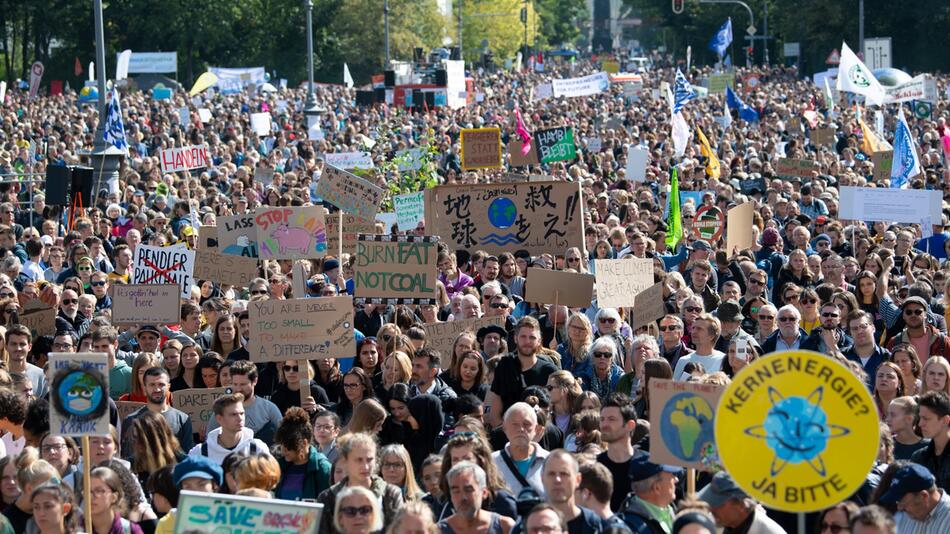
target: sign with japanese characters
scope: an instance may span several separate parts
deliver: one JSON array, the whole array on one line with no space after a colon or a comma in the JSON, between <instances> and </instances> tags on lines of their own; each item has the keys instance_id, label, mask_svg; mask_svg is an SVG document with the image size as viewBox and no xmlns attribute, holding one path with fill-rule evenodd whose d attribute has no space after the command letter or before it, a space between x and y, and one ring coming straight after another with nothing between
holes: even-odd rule
<instances>
[{"instance_id":1,"label":"sign with japanese characters","mask_svg":"<svg viewBox=\"0 0 950 534\"><path fill-rule=\"evenodd\" d=\"M453 249L484 250L492 254L523 249L536 256L543 253L562 254L569 247L584 248L584 232L580 183L557 181L531 181L523 183L437 186L426 190L426 233L437 235Z\"/></svg>"}]
</instances>

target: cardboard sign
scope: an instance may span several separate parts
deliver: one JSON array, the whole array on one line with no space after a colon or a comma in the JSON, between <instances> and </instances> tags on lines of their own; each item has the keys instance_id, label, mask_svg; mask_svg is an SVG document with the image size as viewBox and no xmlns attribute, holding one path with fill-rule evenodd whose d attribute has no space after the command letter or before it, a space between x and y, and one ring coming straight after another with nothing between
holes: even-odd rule
<instances>
[{"instance_id":1,"label":"cardboard sign","mask_svg":"<svg viewBox=\"0 0 950 534\"><path fill-rule=\"evenodd\" d=\"M809 136L811 144L818 146L828 146L832 145L836 142L835 129L828 127L824 128L820 128L812 129Z\"/></svg>"},{"instance_id":2,"label":"cardboard sign","mask_svg":"<svg viewBox=\"0 0 950 534\"><path fill-rule=\"evenodd\" d=\"M523 145L520 139L514 139L508 142L507 149L509 156L509 165L512 167L524 167L530 165L539 164L536 143L532 142L528 154L524 155L522 151Z\"/></svg>"},{"instance_id":3,"label":"cardboard sign","mask_svg":"<svg viewBox=\"0 0 950 534\"><path fill-rule=\"evenodd\" d=\"M269 186L273 181L273 177L275 173L275 169L268 167L256 167L254 174L254 182L262 184L265 187Z\"/></svg>"},{"instance_id":4,"label":"cardboard sign","mask_svg":"<svg viewBox=\"0 0 950 534\"><path fill-rule=\"evenodd\" d=\"M576 158L576 149L574 141L574 133L572 127L566 126L546 130L536 131L534 134L534 144L538 152L541 163L550 163L560 161L568 161Z\"/></svg>"},{"instance_id":5,"label":"cardboard sign","mask_svg":"<svg viewBox=\"0 0 950 534\"><path fill-rule=\"evenodd\" d=\"M328 165L325 169L317 185L317 195L346 213L356 215L364 219L370 220L374 218L383 195L383 189L353 174Z\"/></svg>"},{"instance_id":6,"label":"cardboard sign","mask_svg":"<svg viewBox=\"0 0 950 534\"><path fill-rule=\"evenodd\" d=\"M30 310L25 310L18 315L19 323L29 328L34 338L44 335L54 335L56 330L55 320L58 312L55 308L44 307Z\"/></svg>"},{"instance_id":7,"label":"cardboard sign","mask_svg":"<svg viewBox=\"0 0 950 534\"><path fill-rule=\"evenodd\" d=\"M725 216L719 208L714 206L704 205L697 210L695 218L691 228L691 233L694 239L703 240L710 244L717 243L723 232L725 225Z\"/></svg>"},{"instance_id":8,"label":"cardboard sign","mask_svg":"<svg viewBox=\"0 0 950 534\"><path fill-rule=\"evenodd\" d=\"M247 213L242 215L221 216L217 218L218 238L218 250L224 254L258 258L257 231L254 223L255 213Z\"/></svg>"},{"instance_id":9,"label":"cardboard sign","mask_svg":"<svg viewBox=\"0 0 950 534\"><path fill-rule=\"evenodd\" d=\"M775 171L778 176L785 177L792 177L811 178L813 172L819 171L819 164L811 160L800 159L780 158L775 167Z\"/></svg>"},{"instance_id":10,"label":"cardboard sign","mask_svg":"<svg viewBox=\"0 0 950 534\"><path fill-rule=\"evenodd\" d=\"M424 190L393 197L393 202L394 210L397 216L397 224L400 231L412 231L416 229L419 223L424 220Z\"/></svg>"},{"instance_id":11,"label":"cardboard sign","mask_svg":"<svg viewBox=\"0 0 950 534\"><path fill-rule=\"evenodd\" d=\"M641 328L663 317L666 313L666 309L663 294L663 290L664 282L659 282L638 294L637 302L633 308L633 326L634 330Z\"/></svg>"},{"instance_id":12,"label":"cardboard sign","mask_svg":"<svg viewBox=\"0 0 950 534\"><path fill-rule=\"evenodd\" d=\"M160 160L162 173L173 173L195 169L208 167L210 159L206 145L194 145L192 146L164 149L160 153Z\"/></svg>"},{"instance_id":13,"label":"cardboard sign","mask_svg":"<svg viewBox=\"0 0 950 534\"><path fill-rule=\"evenodd\" d=\"M136 247L131 280L131 284L177 284L180 288L181 299L190 299L196 252L189 249L183 244L166 247L157 247L141 244Z\"/></svg>"},{"instance_id":14,"label":"cardboard sign","mask_svg":"<svg viewBox=\"0 0 950 534\"><path fill-rule=\"evenodd\" d=\"M342 249L343 253L353 254L356 249L356 244L359 234L376 234L376 224L375 220L371 220L367 221L356 216L344 213L342 216L342 234L343 240ZM328 217L326 222L328 242L327 241L328 250L335 255L340 249L338 223L341 214L337 213Z\"/></svg>"},{"instance_id":15,"label":"cardboard sign","mask_svg":"<svg viewBox=\"0 0 950 534\"><path fill-rule=\"evenodd\" d=\"M918 224L925 216L929 216L931 221L941 221L942 192L938 190L928 190L842 186L840 191L839 206L839 218L845 220L879 221Z\"/></svg>"},{"instance_id":16,"label":"cardboard sign","mask_svg":"<svg viewBox=\"0 0 950 534\"><path fill-rule=\"evenodd\" d=\"M174 407L188 415L192 422L193 432L200 434L206 432L208 424L213 416L213 402L218 398L232 392L232 388L220 387L218 388L193 388L180 390L172 392L172 403Z\"/></svg>"},{"instance_id":17,"label":"cardboard sign","mask_svg":"<svg viewBox=\"0 0 950 534\"><path fill-rule=\"evenodd\" d=\"M621 259L595 260L595 275L597 286L597 303L599 308L614 308L634 306L638 294L654 285L653 264L652 259L643 259L631 257Z\"/></svg>"},{"instance_id":18,"label":"cardboard sign","mask_svg":"<svg viewBox=\"0 0 950 534\"><path fill-rule=\"evenodd\" d=\"M543 253L562 254L570 247L584 248L584 233L580 184L560 180L509 184L448 185L426 189L426 233L440 236L453 249L473 250L480 249L492 254L523 249L536 256Z\"/></svg>"},{"instance_id":19,"label":"cardboard sign","mask_svg":"<svg viewBox=\"0 0 950 534\"><path fill-rule=\"evenodd\" d=\"M50 353L49 358L52 380L50 387L50 433L54 435L75 436L109 436L110 419L109 398L109 377L108 356L103 353Z\"/></svg>"},{"instance_id":20,"label":"cardboard sign","mask_svg":"<svg viewBox=\"0 0 950 534\"><path fill-rule=\"evenodd\" d=\"M727 86L735 90L735 73L725 73L723 74L713 74L708 77L708 88L709 94L725 94Z\"/></svg>"},{"instance_id":21,"label":"cardboard sign","mask_svg":"<svg viewBox=\"0 0 950 534\"><path fill-rule=\"evenodd\" d=\"M728 258L738 252L752 247L755 243L753 231L753 218L755 210L755 204L752 202L746 202L729 210L726 218L727 224L726 253Z\"/></svg>"},{"instance_id":22,"label":"cardboard sign","mask_svg":"<svg viewBox=\"0 0 950 534\"><path fill-rule=\"evenodd\" d=\"M237 287L245 287L249 285L250 281L259 276L258 260L254 258L242 257L229 254L222 254L216 251L210 250L205 251L199 250L196 254L196 260L194 274L195 280L210 280L219 284L231 285Z\"/></svg>"},{"instance_id":23,"label":"cardboard sign","mask_svg":"<svg viewBox=\"0 0 950 534\"><path fill-rule=\"evenodd\" d=\"M530 267L527 272L524 301L534 303L563 305L570 307L587 307L591 305L593 297L593 287L595 279L594 275Z\"/></svg>"},{"instance_id":24,"label":"cardboard sign","mask_svg":"<svg viewBox=\"0 0 950 534\"><path fill-rule=\"evenodd\" d=\"M646 149L636 146L628 145L626 171L626 176L627 180L637 182L642 182L646 181L646 170L649 160L649 153Z\"/></svg>"},{"instance_id":25,"label":"cardboard sign","mask_svg":"<svg viewBox=\"0 0 950 534\"><path fill-rule=\"evenodd\" d=\"M124 401L116 401L118 416L118 421L123 421L128 416L145 406L146 402Z\"/></svg>"},{"instance_id":26,"label":"cardboard sign","mask_svg":"<svg viewBox=\"0 0 950 534\"><path fill-rule=\"evenodd\" d=\"M650 461L668 465L673 465L707 471L717 471L721 469L715 438L715 410L724 388L716 385L660 379L651 379L649 383L650 413L651 428L650 437Z\"/></svg>"},{"instance_id":27,"label":"cardboard sign","mask_svg":"<svg viewBox=\"0 0 950 534\"><path fill-rule=\"evenodd\" d=\"M266 499L224 494L195 492L184 490L180 494L174 528L175 533L196 532L222 532L248 534L317 534L323 510L323 504L301 501L289 501L270 498Z\"/></svg>"},{"instance_id":28,"label":"cardboard sign","mask_svg":"<svg viewBox=\"0 0 950 534\"><path fill-rule=\"evenodd\" d=\"M118 325L161 325L176 324L180 323L181 301L179 285L169 284L114 284L110 289L113 304L112 311L112 323Z\"/></svg>"},{"instance_id":29,"label":"cardboard sign","mask_svg":"<svg viewBox=\"0 0 950 534\"><path fill-rule=\"evenodd\" d=\"M477 334L479 329L489 326L497 326L505 328L505 318L498 316L493 317L486 317L425 324L424 328L426 333L426 347L440 352L447 362L452 354L454 341L459 334L467 331Z\"/></svg>"},{"instance_id":30,"label":"cardboard sign","mask_svg":"<svg viewBox=\"0 0 950 534\"><path fill-rule=\"evenodd\" d=\"M878 152L871 154L871 160L874 166L873 169L873 179L876 181L885 181L889 183L893 161L893 150L888 150L886 151Z\"/></svg>"},{"instance_id":31,"label":"cardboard sign","mask_svg":"<svg viewBox=\"0 0 950 534\"><path fill-rule=\"evenodd\" d=\"M416 236L361 235L357 242L354 282L354 296L361 302L407 304L435 303L436 295L438 237Z\"/></svg>"},{"instance_id":32,"label":"cardboard sign","mask_svg":"<svg viewBox=\"0 0 950 534\"><path fill-rule=\"evenodd\" d=\"M343 152L341 153L328 153L324 156L326 165L342 169L370 169L374 168L374 164L372 158L368 152Z\"/></svg>"},{"instance_id":33,"label":"cardboard sign","mask_svg":"<svg viewBox=\"0 0 950 534\"><path fill-rule=\"evenodd\" d=\"M879 426L878 411L866 385L845 366L823 354L809 351L795 350L772 353L749 363L725 389L715 411L715 440L722 466L748 495L768 507L789 512L808 512L820 510L848 499L862 486L878 455L879 443Z\"/></svg>"},{"instance_id":34,"label":"cardboard sign","mask_svg":"<svg viewBox=\"0 0 950 534\"><path fill-rule=\"evenodd\" d=\"M318 205L307 207L294 207L258 208L254 218L257 231L258 254L260 259L302 259L321 258L327 254L327 235L324 217L324 209Z\"/></svg>"},{"instance_id":35,"label":"cardboard sign","mask_svg":"<svg viewBox=\"0 0 950 534\"><path fill-rule=\"evenodd\" d=\"M218 247L218 228L215 226L203 225L199 227L197 247L198 250L216 250Z\"/></svg>"},{"instance_id":36,"label":"cardboard sign","mask_svg":"<svg viewBox=\"0 0 950 534\"><path fill-rule=\"evenodd\" d=\"M500 173L496 178L495 183L518 183L525 182L529 180L529 176L525 174L519 173Z\"/></svg>"},{"instance_id":37,"label":"cardboard sign","mask_svg":"<svg viewBox=\"0 0 950 534\"><path fill-rule=\"evenodd\" d=\"M480 128L476 129L461 129L461 161L463 170L470 170L501 167L501 140L499 128Z\"/></svg>"},{"instance_id":38,"label":"cardboard sign","mask_svg":"<svg viewBox=\"0 0 950 534\"><path fill-rule=\"evenodd\" d=\"M353 299L349 296L310 298L248 302L250 332L248 349L251 361L260 362L329 358L348 358L355 355L356 347L353 318L354 314Z\"/></svg>"}]
</instances>

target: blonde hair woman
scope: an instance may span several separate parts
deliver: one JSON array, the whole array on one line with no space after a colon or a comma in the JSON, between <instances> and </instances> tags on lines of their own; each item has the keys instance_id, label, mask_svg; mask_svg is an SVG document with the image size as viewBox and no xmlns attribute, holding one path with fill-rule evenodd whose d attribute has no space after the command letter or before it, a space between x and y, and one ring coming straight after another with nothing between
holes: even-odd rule
<instances>
[{"instance_id":1,"label":"blonde hair woman","mask_svg":"<svg viewBox=\"0 0 950 534\"><path fill-rule=\"evenodd\" d=\"M945 358L941 356L931 356L924 365L922 372L922 382L921 395L929 391L941 391L950 394L950 362Z\"/></svg>"},{"instance_id":2,"label":"blonde hair woman","mask_svg":"<svg viewBox=\"0 0 950 534\"><path fill-rule=\"evenodd\" d=\"M363 432L372 434L376 434L380 432L387 415L385 408L377 401L371 398L363 399L355 408L352 417L345 430L346 433L359 433Z\"/></svg>"},{"instance_id":3,"label":"blonde hair woman","mask_svg":"<svg viewBox=\"0 0 950 534\"><path fill-rule=\"evenodd\" d=\"M557 352L560 356L562 368L575 375L590 369L591 365L588 353L594 336L589 318L584 314L575 312L570 315L564 327L566 331L564 337L565 341L558 345Z\"/></svg>"},{"instance_id":4,"label":"blonde hair woman","mask_svg":"<svg viewBox=\"0 0 950 534\"><path fill-rule=\"evenodd\" d=\"M318 405L329 405L330 401L324 388L313 380L317 373L308 360L290 360L282 362L277 362L278 378L279 382L270 399L279 409L281 413L285 413L291 407L296 406L304 408L308 413L316 413ZM305 379L309 384L311 395L306 402L301 402L300 388Z\"/></svg>"},{"instance_id":5,"label":"blonde hair woman","mask_svg":"<svg viewBox=\"0 0 950 534\"><path fill-rule=\"evenodd\" d=\"M577 378L570 371L562 370L552 373L548 378L546 388L550 396L553 421L566 436L569 429L573 412L573 407L583 390Z\"/></svg>"},{"instance_id":6,"label":"blonde hair woman","mask_svg":"<svg viewBox=\"0 0 950 534\"><path fill-rule=\"evenodd\" d=\"M379 455L379 475L387 482L400 488L406 501L412 501L420 499L424 494L417 483L410 455L406 448L400 444L390 444L381 448Z\"/></svg>"},{"instance_id":7,"label":"blonde hair woman","mask_svg":"<svg viewBox=\"0 0 950 534\"><path fill-rule=\"evenodd\" d=\"M382 370L382 380L376 392L377 397L383 399L388 398L388 394L394 384L399 383L403 383L408 384L411 377L411 359L407 353L397 350L386 356L383 361Z\"/></svg>"}]
</instances>

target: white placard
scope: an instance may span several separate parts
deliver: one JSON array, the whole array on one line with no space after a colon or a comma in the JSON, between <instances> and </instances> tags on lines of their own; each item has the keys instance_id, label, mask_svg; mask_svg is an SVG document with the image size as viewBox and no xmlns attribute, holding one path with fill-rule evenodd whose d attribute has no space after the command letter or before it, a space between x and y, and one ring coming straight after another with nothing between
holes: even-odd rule
<instances>
[{"instance_id":1,"label":"white placard","mask_svg":"<svg viewBox=\"0 0 950 534\"><path fill-rule=\"evenodd\" d=\"M177 72L177 52L132 52L128 65L127 73L172 73ZM117 53L117 58L121 54Z\"/></svg>"},{"instance_id":2,"label":"white placard","mask_svg":"<svg viewBox=\"0 0 950 534\"><path fill-rule=\"evenodd\" d=\"M551 83L537 85L533 90L533 100L536 101L542 100L553 97L553 89Z\"/></svg>"},{"instance_id":3,"label":"white placard","mask_svg":"<svg viewBox=\"0 0 950 534\"><path fill-rule=\"evenodd\" d=\"M271 117L269 113L265 112L253 113L250 118L251 129L259 136L265 136L271 134Z\"/></svg>"},{"instance_id":4,"label":"white placard","mask_svg":"<svg viewBox=\"0 0 950 534\"><path fill-rule=\"evenodd\" d=\"M942 192L929 190L879 188L844 186L840 190L839 211L839 218L846 220L879 221L905 223L920 223L924 217L929 217L931 221L941 220Z\"/></svg>"},{"instance_id":5,"label":"white placard","mask_svg":"<svg viewBox=\"0 0 950 534\"><path fill-rule=\"evenodd\" d=\"M644 182L646 179L646 169L649 159L649 155L648 151L638 146L628 145L626 173L627 180L638 182Z\"/></svg>"},{"instance_id":6,"label":"white placard","mask_svg":"<svg viewBox=\"0 0 950 534\"><path fill-rule=\"evenodd\" d=\"M375 168L370 154L365 152L343 152L341 153L326 153L325 160L326 164L334 166L341 169L368 169Z\"/></svg>"},{"instance_id":7,"label":"white placard","mask_svg":"<svg viewBox=\"0 0 950 534\"><path fill-rule=\"evenodd\" d=\"M208 123L212 121L213 116L211 110L207 108L198 108L198 114L200 119L202 123Z\"/></svg>"},{"instance_id":8,"label":"white placard","mask_svg":"<svg viewBox=\"0 0 950 534\"><path fill-rule=\"evenodd\" d=\"M553 79L551 83L554 97L580 97L593 95L603 92L607 90L610 82L607 72L599 72L594 74L578 78L560 79Z\"/></svg>"}]
</instances>

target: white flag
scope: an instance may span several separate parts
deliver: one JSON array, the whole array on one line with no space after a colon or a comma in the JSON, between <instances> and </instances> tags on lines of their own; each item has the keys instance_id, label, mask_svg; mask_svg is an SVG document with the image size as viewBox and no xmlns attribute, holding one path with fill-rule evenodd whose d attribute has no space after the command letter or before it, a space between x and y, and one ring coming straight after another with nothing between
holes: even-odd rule
<instances>
[{"instance_id":1,"label":"white flag","mask_svg":"<svg viewBox=\"0 0 950 534\"><path fill-rule=\"evenodd\" d=\"M732 121L731 113L729 109L727 99L724 98L723 103L723 116L722 123L724 129L728 129L731 125Z\"/></svg>"},{"instance_id":2,"label":"white flag","mask_svg":"<svg viewBox=\"0 0 950 534\"><path fill-rule=\"evenodd\" d=\"M690 134L689 128L680 111L672 115L672 136L674 147L676 157L682 157L685 153L686 148L689 142Z\"/></svg>"},{"instance_id":3,"label":"white flag","mask_svg":"<svg viewBox=\"0 0 950 534\"><path fill-rule=\"evenodd\" d=\"M115 81L126 79L128 77L129 63L131 58L132 52L131 50L125 50L120 53L117 60Z\"/></svg>"},{"instance_id":4,"label":"white flag","mask_svg":"<svg viewBox=\"0 0 950 534\"><path fill-rule=\"evenodd\" d=\"M839 71L836 84L838 90L864 95L870 104L883 105L886 96L886 92L872 73L847 45L843 41L840 57Z\"/></svg>"},{"instance_id":5,"label":"white flag","mask_svg":"<svg viewBox=\"0 0 950 534\"><path fill-rule=\"evenodd\" d=\"M92 81L96 80L95 66L95 62L94 61L90 61L88 68L88 80Z\"/></svg>"},{"instance_id":6,"label":"white flag","mask_svg":"<svg viewBox=\"0 0 950 534\"><path fill-rule=\"evenodd\" d=\"M354 82L346 63L344 63L344 69L343 76L344 84L347 88L351 88L354 86Z\"/></svg>"}]
</instances>

